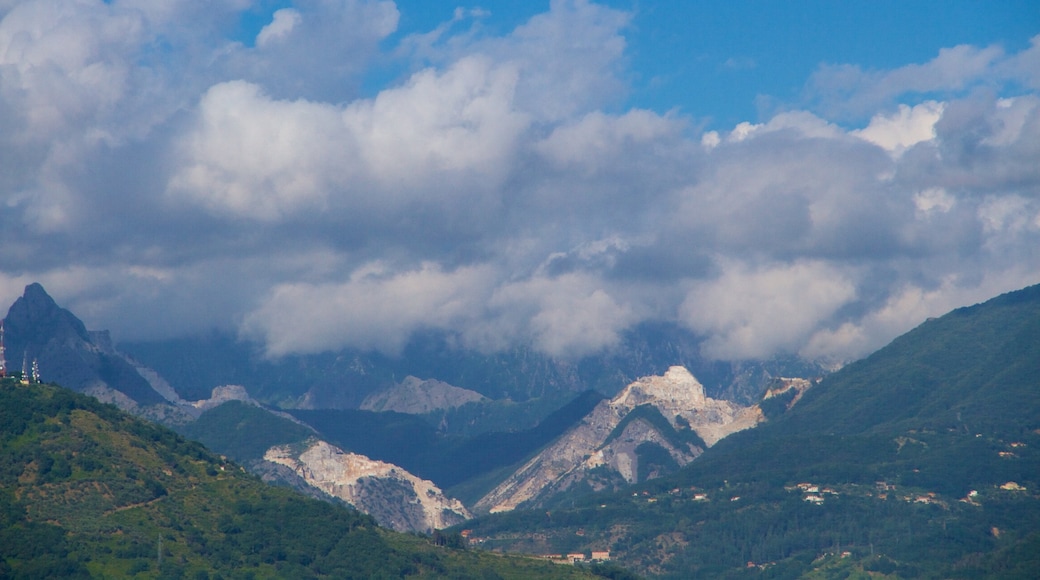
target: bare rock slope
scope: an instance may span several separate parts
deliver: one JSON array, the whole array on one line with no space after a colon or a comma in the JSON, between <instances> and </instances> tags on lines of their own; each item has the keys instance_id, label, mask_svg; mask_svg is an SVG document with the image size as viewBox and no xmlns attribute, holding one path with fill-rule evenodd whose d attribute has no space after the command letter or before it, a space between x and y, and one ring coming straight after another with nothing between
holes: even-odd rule
<instances>
[{"instance_id":1,"label":"bare rock slope","mask_svg":"<svg viewBox=\"0 0 1040 580\"><path fill-rule=\"evenodd\" d=\"M380 524L398 531L413 531L426 532L451 526L471 518L470 514L460 501L445 496L441 490L430 481L421 479L396 465L374 460L362 455L346 452L324 441L312 439L300 449L290 445L274 446L265 453L264 460L290 468L310 485L346 502L375 518Z\"/></svg>"},{"instance_id":2,"label":"bare rock slope","mask_svg":"<svg viewBox=\"0 0 1040 580\"><path fill-rule=\"evenodd\" d=\"M604 480L604 472L627 483L637 482L640 471L640 448L648 443L664 449L677 466L686 465L704 451L703 447L712 445L729 434L755 426L764 418L758 406L743 407L731 402L706 398L703 386L682 366L673 366L662 376L644 377L630 384L613 399L601 402L577 425L532 459L475 504L474 510L486 512L510 511L525 503L531 505L582 482L596 489L609 485L609 479ZM686 430L692 431L697 437L678 437ZM634 421L625 419L642 406L645 411L633 415Z\"/></svg>"},{"instance_id":3,"label":"bare rock slope","mask_svg":"<svg viewBox=\"0 0 1040 580\"><path fill-rule=\"evenodd\" d=\"M420 379L409 375L399 384L387 390L374 393L366 398L360 405L360 409L374 411L392 411L413 414L421 414L437 410L455 408L471 402L486 400L484 396L474 391L457 387L441 381Z\"/></svg>"}]
</instances>

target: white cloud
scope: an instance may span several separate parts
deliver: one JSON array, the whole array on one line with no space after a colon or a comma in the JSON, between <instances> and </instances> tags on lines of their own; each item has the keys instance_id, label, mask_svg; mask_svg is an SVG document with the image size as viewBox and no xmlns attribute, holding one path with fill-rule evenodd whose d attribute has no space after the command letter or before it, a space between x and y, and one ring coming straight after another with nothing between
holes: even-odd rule
<instances>
[{"instance_id":1,"label":"white cloud","mask_svg":"<svg viewBox=\"0 0 1040 580\"><path fill-rule=\"evenodd\" d=\"M991 275L984 275L980 280L975 276L962 277L954 275L945 278L932 288L909 285L895 290L885 302L859 319L845 322L835 329L823 328L815 332L799 353L810 358L830 359L836 362L847 362L884 346L894 338L916 327L928 318L940 316L958 307L967 306L987 300L1010 289L1017 289L1036 282L1035 272L1026 272L1017 267Z\"/></svg>"},{"instance_id":2,"label":"white cloud","mask_svg":"<svg viewBox=\"0 0 1040 580\"><path fill-rule=\"evenodd\" d=\"M880 114L875 115L868 126L861 130L852 131L852 134L871 142L895 154L900 154L907 148L921 142L933 139L935 135L934 125L942 115L943 104L935 101L927 101L911 107L901 103L896 113L890 115Z\"/></svg>"},{"instance_id":3,"label":"white cloud","mask_svg":"<svg viewBox=\"0 0 1040 580\"><path fill-rule=\"evenodd\" d=\"M276 286L260 306L246 317L242 327L243 336L263 339L270 355L276 356L291 352L318 352L328 349L348 346L394 353L400 350L414 331L426 328L451 329L473 314L474 305L479 305L488 286L489 271L482 267L466 267L449 273L435 264L423 264L420 268L396 273L387 271L383 264L370 264L355 271L350 280L342 283L287 283Z\"/></svg>"},{"instance_id":4,"label":"white cloud","mask_svg":"<svg viewBox=\"0 0 1040 580\"><path fill-rule=\"evenodd\" d=\"M632 308L617 301L604 286L602 280L588 274L572 273L554 277L538 275L527 280L505 283L494 291L487 304L491 313L490 323L475 326L466 333L471 343L486 350L488 346L502 348L517 340L533 342L535 347L552 355L565 357L585 355L616 345L622 331L637 320ZM512 340L506 342L495 334L503 333Z\"/></svg>"},{"instance_id":5,"label":"white cloud","mask_svg":"<svg viewBox=\"0 0 1040 580\"><path fill-rule=\"evenodd\" d=\"M724 359L747 359L767 357L779 352L796 352L818 325L829 320L836 311L856 297L855 285L836 268L825 263L806 261L753 268L741 263L724 262L722 275L714 280L697 283L692 287L680 308L681 320L693 329L710 337L706 345L706 355Z\"/></svg>"},{"instance_id":6,"label":"white cloud","mask_svg":"<svg viewBox=\"0 0 1040 580\"><path fill-rule=\"evenodd\" d=\"M332 186L351 175L351 159L357 155L339 113L334 106L303 101L291 102L274 101L262 94L259 87L239 80L212 87L200 101L198 124L180 145L185 162L170 181L169 192L175 196L183 196L215 211L262 220L274 220L297 210L324 206Z\"/></svg>"},{"instance_id":7,"label":"white cloud","mask_svg":"<svg viewBox=\"0 0 1040 580\"><path fill-rule=\"evenodd\" d=\"M283 39L290 35L295 28L299 26L302 21L302 17L299 11L289 8L277 10L273 15L272 22L264 27L258 34L256 40L257 46L264 47Z\"/></svg>"},{"instance_id":8,"label":"white cloud","mask_svg":"<svg viewBox=\"0 0 1040 580\"><path fill-rule=\"evenodd\" d=\"M889 71L865 71L856 65L824 65L814 73L809 86L810 95L818 99L821 107L830 115L848 115L857 116L871 113L892 103L894 99L907 94L924 94L942 91L961 91L987 80L1006 80L1005 74L998 74L998 70L1005 67L1006 55L997 45L983 48L967 45L960 45L940 50L935 58L925 63L911 64Z\"/></svg>"},{"instance_id":9,"label":"white cloud","mask_svg":"<svg viewBox=\"0 0 1040 580\"><path fill-rule=\"evenodd\" d=\"M675 120L644 110L633 110L619 116L607 115L598 111L590 113L576 122L559 126L545 139L533 147L557 166L573 166L588 172L600 170L618 161L618 156L635 147L653 147L656 141L677 133L678 127Z\"/></svg>"},{"instance_id":10,"label":"white cloud","mask_svg":"<svg viewBox=\"0 0 1040 580\"><path fill-rule=\"evenodd\" d=\"M276 12L251 45L231 39L247 0L209 3L48 1L15 4L0 16L0 295L12 299L28 281L39 280L95 327L111 327L123 336L158 336L240 325L244 335L264 340L273 354L352 346L397 351L417 329L449 332L463 345L488 351L523 344L560 356L578 356L614 346L624 331L645 320L675 320L706 334L711 355L744 358L782 351L843 358L862 355L929 315L1040 280L1040 97L1035 93L1038 44L1013 55L994 48L955 47L927 62L884 72L837 66L820 70L808 87L812 111L794 109L726 131L701 133L696 119L622 107L627 86L625 33L631 15L586 1L560 1L511 32L496 36L465 9L434 33L396 40L399 12L391 1L309 0ZM388 60L404 74L380 88L363 88ZM841 125L853 116L857 130Z\"/></svg>"},{"instance_id":11,"label":"white cloud","mask_svg":"<svg viewBox=\"0 0 1040 580\"><path fill-rule=\"evenodd\" d=\"M528 121L525 115L514 110L513 101L517 78L514 70L510 66L497 67L485 58L467 56L442 73L429 69L415 73L405 86L380 93L375 99L352 103L344 112L344 120L361 146L360 152L374 175L384 183L414 187L440 171L461 172L494 179L503 172L502 164L512 152L518 135L527 128Z\"/></svg>"},{"instance_id":12,"label":"white cloud","mask_svg":"<svg viewBox=\"0 0 1040 580\"><path fill-rule=\"evenodd\" d=\"M9 106L15 106L25 124L22 138L46 140L62 133L70 127L95 121L100 116L110 114L125 94L132 65L122 57L141 42L143 24L138 16L104 4L84 2L33 2L20 3L0 20L0 94Z\"/></svg>"},{"instance_id":13,"label":"white cloud","mask_svg":"<svg viewBox=\"0 0 1040 580\"><path fill-rule=\"evenodd\" d=\"M237 80L212 87L201 100L196 125L181 141L179 149L183 162L170 181L170 195L185 198L215 212L264 221L277 220L296 213L326 209L335 197L350 209L395 206L423 197L437 180L457 185L460 193L475 186L481 191L495 186L503 177L507 160L527 123L524 116L511 110L515 76L509 68L494 69L486 59L466 58L442 73L427 69L415 74L405 86L385 91L372 100L360 100L343 107L301 100L283 101L270 98L257 86Z\"/></svg>"}]
</instances>

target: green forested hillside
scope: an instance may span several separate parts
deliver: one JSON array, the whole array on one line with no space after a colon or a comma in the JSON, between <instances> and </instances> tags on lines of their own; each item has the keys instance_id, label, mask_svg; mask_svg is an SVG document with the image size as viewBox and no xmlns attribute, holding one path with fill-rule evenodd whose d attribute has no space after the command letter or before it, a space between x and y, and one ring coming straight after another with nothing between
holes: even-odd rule
<instances>
[{"instance_id":1,"label":"green forested hillside","mask_svg":"<svg viewBox=\"0 0 1040 580\"><path fill-rule=\"evenodd\" d=\"M0 578L108 577L115 578L396 578L409 576L478 578L581 577L585 571L521 558L503 558L471 550L448 549L423 537L397 534L378 528L371 518L343 507L303 498L289 490L269 487L241 469L167 429L136 419L96 400L52 385L23 385L9 379L0 380ZM447 543L461 543L446 535Z\"/></svg>"},{"instance_id":2,"label":"green forested hillside","mask_svg":"<svg viewBox=\"0 0 1040 580\"><path fill-rule=\"evenodd\" d=\"M315 434L311 429L259 407L239 401L229 401L203 413L197 420L177 427L178 431L191 439L202 442L210 449L227 456L240 463L263 458L265 452L273 446L300 442Z\"/></svg>"},{"instance_id":3,"label":"green forested hillside","mask_svg":"<svg viewBox=\"0 0 1040 580\"><path fill-rule=\"evenodd\" d=\"M680 472L615 496L560 500L551 512L506 514L466 524L493 546L537 552L564 549L610 549L628 565L667 577L848 577L853 574L906 578L1037 578L1040 560L1040 287L1032 287L928 321L869 357L827 377L790 410L757 428L727 437Z\"/></svg>"}]
</instances>

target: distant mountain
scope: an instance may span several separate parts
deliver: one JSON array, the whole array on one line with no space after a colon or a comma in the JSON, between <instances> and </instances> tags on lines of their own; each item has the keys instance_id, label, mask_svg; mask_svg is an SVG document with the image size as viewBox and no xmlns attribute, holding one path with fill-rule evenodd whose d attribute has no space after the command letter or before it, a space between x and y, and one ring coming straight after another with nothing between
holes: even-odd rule
<instances>
[{"instance_id":1,"label":"distant mountain","mask_svg":"<svg viewBox=\"0 0 1040 580\"><path fill-rule=\"evenodd\" d=\"M291 410L293 416L316 429L323 439L343 449L397 465L422 478L430 480L465 501L476 500L521 462L525 461L568 430L602 400L603 396L593 390L581 394L531 428L512 432L496 431L467 436L443 434L419 416L392 412L376 412L356 410Z\"/></svg>"},{"instance_id":2,"label":"distant mountain","mask_svg":"<svg viewBox=\"0 0 1040 580\"><path fill-rule=\"evenodd\" d=\"M10 308L4 320L4 339L9 369L20 369L24 360L28 365L37 360L43 379L61 384L79 392L87 392L113 401L117 399L143 406L165 403L166 399L151 387L148 381L137 372L134 367L112 349L107 333L90 333L79 319L67 310L58 306L39 283L27 285L22 297L18 298Z\"/></svg>"},{"instance_id":3,"label":"distant mountain","mask_svg":"<svg viewBox=\"0 0 1040 580\"><path fill-rule=\"evenodd\" d=\"M481 394L436 380L422 380L413 376L408 376L399 384L389 389L374 393L366 398L360 405L360 409L374 411L393 411L402 413L421 414L460 407L468 403L474 403L486 400Z\"/></svg>"},{"instance_id":4,"label":"distant mountain","mask_svg":"<svg viewBox=\"0 0 1040 580\"><path fill-rule=\"evenodd\" d=\"M539 505L548 498L580 486L595 490L614 489L671 472L695 459L710 445L732 433L755 426L764 418L758 407L743 407L730 402L706 398L703 386L683 367L675 366L659 377L644 377L630 384L611 400L603 400L577 424L477 502L474 509L492 513Z\"/></svg>"},{"instance_id":5,"label":"distant mountain","mask_svg":"<svg viewBox=\"0 0 1040 580\"><path fill-rule=\"evenodd\" d=\"M817 364L789 356L760 361L715 361L700 355L700 339L688 331L672 324L648 323L628 331L618 348L575 360L556 359L523 347L492 355L458 348L450 338L439 333L416 334L399 357L389 357L379 353L348 350L308 355L287 355L274 360L264 356L262 345L215 332L201 336L159 341L122 342L118 348L161 374L183 398L193 400L206 397L214 385L243 384L255 398L267 404L287 408L320 409L331 408L358 409L365 400L391 389L408 376L437 381L475 392L489 399L520 402L593 389L611 397L638 377L663 374L672 365L683 365L703 382L707 395L749 405L760 399L767 383L778 376L817 377L829 371Z\"/></svg>"},{"instance_id":6,"label":"distant mountain","mask_svg":"<svg viewBox=\"0 0 1040 580\"><path fill-rule=\"evenodd\" d=\"M772 404L761 407L772 420L724 438L680 471L613 495L582 497L562 495L541 510L488 516L465 524L487 545L501 549L548 553L561 550L610 549L624 564L667 578L808 577L1035 578L1040 562L1040 288L1033 286L926 322L870 356L843 368L807 390L773 388Z\"/></svg>"},{"instance_id":7,"label":"distant mountain","mask_svg":"<svg viewBox=\"0 0 1040 580\"><path fill-rule=\"evenodd\" d=\"M441 535L434 539L394 533L377 527L372 519L347 508L304 498L291 491L267 486L237 466L162 427L138 419L90 398L49 384L22 385L12 379L0 380L0 574L4 578L248 578L504 577L565 578L592 577L587 571L521 558L508 558L471 550L450 549L437 543L463 545L460 536Z\"/></svg>"}]
</instances>

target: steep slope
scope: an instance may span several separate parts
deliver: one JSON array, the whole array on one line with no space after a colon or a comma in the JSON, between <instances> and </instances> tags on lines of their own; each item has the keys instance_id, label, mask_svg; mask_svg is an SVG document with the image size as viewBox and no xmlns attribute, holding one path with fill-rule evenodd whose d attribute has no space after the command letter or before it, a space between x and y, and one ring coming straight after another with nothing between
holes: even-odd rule
<instances>
[{"instance_id":1,"label":"steep slope","mask_svg":"<svg viewBox=\"0 0 1040 580\"><path fill-rule=\"evenodd\" d=\"M439 488L395 465L372 460L362 455L346 453L318 439L313 428L256 405L232 399L207 410L197 420L177 427L180 432L239 462L268 482L288 486L313 497L334 501L342 501L371 516L381 525L398 531L427 532L453 525L471 517L459 501L447 498Z\"/></svg>"},{"instance_id":2,"label":"steep slope","mask_svg":"<svg viewBox=\"0 0 1040 580\"><path fill-rule=\"evenodd\" d=\"M418 536L395 534L377 527L370 517L328 503L305 499L289 490L273 488L165 428L136 419L94 399L50 385L23 386L11 379L0 381L0 576L16 578L162 577L291 578L457 577L566 578L586 577L583 571L525 559L505 559L485 553L447 549ZM441 536L459 544L457 536Z\"/></svg>"},{"instance_id":3,"label":"steep slope","mask_svg":"<svg viewBox=\"0 0 1040 580\"><path fill-rule=\"evenodd\" d=\"M472 516L460 501L446 497L438 487L428 480L423 480L392 464L373 460L363 455L345 452L321 440L312 439L301 445L280 445L270 448L264 455L265 461L288 467L310 485L346 502L372 516L382 525L398 531L417 531L427 533L452 526L468 519Z\"/></svg>"},{"instance_id":4,"label":"steep slope","mask_svg":"<svg viewBox=\"0 0 1040 580\"><path fill-rule=\"evenodd\" d=\"M82 322L67 310L58 306L39 283L27 285L23 295L12 304L4 320L6 354L9 368L19 369L23 361L31 362L37 360L44 379L66 385L76 391L93 393L114 400L127 400L137 405L152 405L166 402L165 398L153 389L147 380L138 373L132 365L110 350L110 341L105 333L89 333Z\"/></svg>"},{"instance_id":5,"label":"steep slope","mask_svg":"<svg viewBox=\"0 0 1040 580\"><path fill-rule=\"evenodd\" d=\"M634 483L656 473L645 466L656 454L658 471L687 464L708 447L731 433L755 426L763 417L757 407L742 407L727 401L719 401L706 397L702 385L683 367L673 366L662 376L645 377L628 385L614 399L599 403L582 421L477 502L474 509L493 512L509 511L525 503L535 503L583 482L595 490L613 487L620 483Z\"/></svg>"},{"instance_id":6,"label":"steep slope","mask_svg":"<svg viewBox=\"0 0 1040 580\"><path fill-rule=\"evenodd\" d=\"M531 551L609 547L620 560L645 572L672 578L723 577L768 574L780 577L844 577L867 574L927 578L1033 578L1040 567L1040 288L1035 286L928 321L867 358L844 368L802 393L800 402L788 410L783 389L775 389L773 420L723 439L680 472L636 486L623 495L599 496L571 507L553 506L551 521L541 512L500 514L466 524L490 546ZM538 536L520 532L538 521Z\"/></svg>"}]
</instances>

